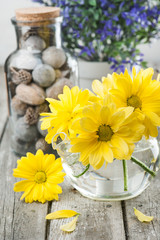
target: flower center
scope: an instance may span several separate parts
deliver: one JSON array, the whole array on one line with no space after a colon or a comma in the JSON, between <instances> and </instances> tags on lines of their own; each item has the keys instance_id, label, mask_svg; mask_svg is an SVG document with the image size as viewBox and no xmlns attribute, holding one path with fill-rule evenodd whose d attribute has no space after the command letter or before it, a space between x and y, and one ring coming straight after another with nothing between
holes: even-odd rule
<instances>
[{"instance_id":1,"label":"flower center","mask_svg":"<svg viewBox=\"0 0 160 240\"><path fill-rule=\"evenodd\" d=\"M35 176L35 182L40 183L42 183L46 181L46 176L45 172L41 171L40 171L36 173Z\"/></svg>"},{"instance_id":2,"label":"flower center","mask_svg":"<svg viewBox=\"0 0 160 240\"><path fill-rule=\"evenodd\" d=\"M140 108L141 110L142 104L142 103L138 96L134 95L133 95L127 99L127 105L130 106L134 107L135 108Z\"/></svg>"},{"instance_id":3,"label":"flower center","mask_svg":"<svg viewBox=\"0 0 160 240\"><path fill-rule=\"evenodd\" d=\"M98 140L101 141L106 141L106 142L110 140L113 134L113 132L110 126L108 125L102 124L104 125L100 125L98 129L97 134L99 136Z\"/></svg>"}]
</instances>

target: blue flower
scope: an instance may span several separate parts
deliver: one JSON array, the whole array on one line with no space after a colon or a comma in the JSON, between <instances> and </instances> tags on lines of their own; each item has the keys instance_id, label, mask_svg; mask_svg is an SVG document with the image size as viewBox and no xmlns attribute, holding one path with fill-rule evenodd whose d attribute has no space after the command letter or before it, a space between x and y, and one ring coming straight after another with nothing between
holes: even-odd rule
<instances>
[{"instance_id":1,"label":"blue flower","mask_svg":"<svg viewBox=\"0 0 160 240\"><path fill-rule=\"evenodd\" d=\"M142 56L137 47L141 43L145 40L149 42L151 38L155 38L160 31L159 23L160 17L160 4L159 0L150 1L144 0L133 0L129 1L121 0L116 0L112 1L108 0L95 0L96 2L95 6L90 6L89 1L81 0L33 0L33 1L45 4L49 2L53 5L59 6L61 9L63 17L62 30L63 39L65 44L73 54L78 51L79 56L80 56L87 60L97 61L100 60L110 62L113 70L124 70L125 64L141 64L143 56ZM98 54L100 50L101 54Z\"/></svg>"}]
</instances>

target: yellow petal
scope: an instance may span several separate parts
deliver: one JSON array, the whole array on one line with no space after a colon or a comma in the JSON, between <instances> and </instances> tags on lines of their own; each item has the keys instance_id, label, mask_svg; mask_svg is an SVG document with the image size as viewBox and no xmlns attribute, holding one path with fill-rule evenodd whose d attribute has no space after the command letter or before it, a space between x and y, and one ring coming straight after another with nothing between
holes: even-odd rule
<instances>
[{"instance_id":1,"label":"yellow petal","mask_svg":"<svg viewBox=\"0 0 160 240\"><path fill-rule=\"evenodd\" d=\"M92 88L93 92L97 94L98 95L103 97L104 93L103 92L103 87L102 83L98 80L94 80L92 83Z\"/></svg>"},{"instance_id":2,"label":"yellow petal","mask_svg":"<svg viewBox=\"0 0 160 240\"><path fill-rule=\"evenodd\" d=\"M55 212L54 212L47 215L46 218L47 219L54 219L63 218L67 218L72 217L78 214L78 215L80 214L75 211L71 210L60 210Z\"/></svg>"},{"instance_id":3,"label":"yellow petal","mask_svg":"<svg viewBox=\"0 0 160 240\"><path fill-rule=\"evenodd\" d=\"M153 216L147 216L145 215L141 212L135 208L134 207L134 212L137 217L139 221L144 222L149 222L153 220Z\"/></svg>"},{"instance_id":4,"label":"yellow petal","mask_svg":"<svg viewBox=\"0 0 160 240\"><path fill-rule=\"evenodd\" d=\"M61 230L67 232L71 232L75 230L78 217L77 215L72 221L68 223L61 226L60 227Z\"/></svg>"}]
</instances>

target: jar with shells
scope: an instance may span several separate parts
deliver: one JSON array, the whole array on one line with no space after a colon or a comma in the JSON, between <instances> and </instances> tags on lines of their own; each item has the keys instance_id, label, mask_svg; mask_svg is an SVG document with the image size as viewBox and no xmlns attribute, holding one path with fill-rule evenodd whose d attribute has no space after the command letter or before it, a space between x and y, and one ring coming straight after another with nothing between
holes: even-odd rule
<instances>
[{"instance_id":1,"label":"jar with shells","mask_svg":"<svg viewBox=\"0 0 160 240\"><path fill-rule=\"evenodd\" d=\"M58 99L58 95L62 93L64 85L71 87L78 84L78 71L77 62L75 58L62 48L61 37L61 30L62 16L60 16L60 9L56 7L40 7L38 8L29 8L17 9L15 12L15 16L11 20L15 28L17 40L17 48L7 59L5 65L5 69L7 84L10 121L11 131L12 129L11 147L15 153L22 155L29 151L34 153L37 149L41 149L45 152L51 151L51 146L46 143L45 140L46 131L41 130L41 121L40 112L48 112L48 104L45 98L51 98Z\"/></svg>"}]
</instances>

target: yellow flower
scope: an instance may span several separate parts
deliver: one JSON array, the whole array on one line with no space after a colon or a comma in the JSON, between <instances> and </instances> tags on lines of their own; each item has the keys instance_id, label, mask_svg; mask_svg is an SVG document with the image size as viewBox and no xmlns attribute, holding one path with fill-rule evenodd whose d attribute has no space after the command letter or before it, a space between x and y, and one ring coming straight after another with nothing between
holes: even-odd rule
<instances>
[{"instance_id":1,"label":"yellow flower","mask_svg":"<svg viewBox=\"0 0 160 240\"><path fill-rule=\"evenodd\" d=\"M50 201L54 199L58 200L58 194L62 193L62 189L61 188L58 184L62 182L63 182L65 174L65 173L62 172L62 165L61 160L59 157L57 160L53 154L43 154L42 150L38 150L36 154L37 155L30 154L32 153L27 153L26 157L22 157L21 159L17 161L18 165L16 169L13 169L13 176L15 177L27 179L16 183L15 182L14 189L15 192L19 192L24 191L23 195L21 197L21 201L24 197L26 202L32 203L34 201L38 201L43 203L47 200L48 201Z\"/></svg>"},{"instance_id":2,"label":"yellow flower","mask_svg":"<svg viewBox=\"0 0 160 240\"><path fill-rule=\"evenodd\" d=\"M92 89L94 93L98 96L99 100L102 100L102 102L105 97L107 93L108 95L109 93L111 88L112 90L114 82L113 80L113 76L109 74L108 73L107 77L102 77L102 81L96 80L95 79L92 83Z\"/></svg>"},{"instance_id":3,"label":"yellow flower","mask_svg":"<svg viewBox=\"0 0 160 240\"><path fill-rule=\"evenodd\" d=\"M69 131L71 135L71 126L73 122L75 119L79 119L81 116L82 110L85 105L89 103L88 102L90 95L89 91L87 90L82 91L76 86L71 89L70 90L68 86L65 86L63 90L63 94L61 94L58 96L60 100L51 99L51 98L45 99L51 104L49 105L51 112L52 113L43 113L40 115L45 116L42 120L41 129L43 130L48 129L48 133L45 139L48 143L51 143L53 136L57 133L61 132L65 132L67 135Z\"/></svg>"},{"instance_id":4,"label":"yellow flower","mask_svg":"<svg viewBox=\"0 0 160 240\"><path fill-rule=\"evenodd\" d=\"M147 139L149 136L156 137L158 134L157 126L160 126L160 82L152 79L153 73L153 69L149 68L145 70L141 69L137 74L135 68L132 68L132 79L129 74L127 70L125 70L125 73L119 75L114 72L114 83L115 88L110 91L113 96L113 99L117 106L118 107L126 107L130 106L134 107L134 114L142 121L145 126L145 131L144 133Z\"/></svg>"},{"instance_id":5,"label":"yellow flower","mask_svg":"<svg viewBox=\"0 0 160 240\"><path fill-rule=\"evenodd\" d=\"M93 105L85 107L83 111L83 116L81 120L77 121L73 124L73 128L78 135L76 138L72 138L71 141L72 146L71 151L74 152L80 152L80 161L85 165L90 164L95 168L93 169L98 169L102 166L104 162L109 163L113 162L113 158L121 159L125 159L129 160L134 149L134 143L140 140L142 136L144 130L144 126L139 123L132 115L133 107L129 107L124 109L117 109L114 104L101 105L100 103L94 103Z\"/></svg>"}]
</instances>

